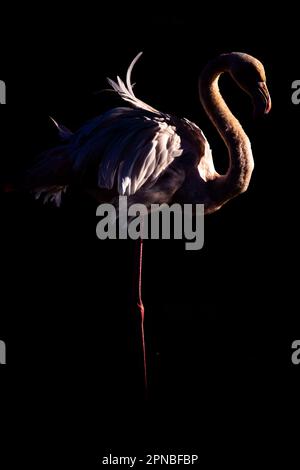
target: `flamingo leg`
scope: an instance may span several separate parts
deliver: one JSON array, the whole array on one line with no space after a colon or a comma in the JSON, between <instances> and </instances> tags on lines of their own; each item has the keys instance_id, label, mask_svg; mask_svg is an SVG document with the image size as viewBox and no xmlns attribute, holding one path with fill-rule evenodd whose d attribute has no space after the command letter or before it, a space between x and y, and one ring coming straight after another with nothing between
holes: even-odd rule
<instances>
[{"instance_id":1,"label":"flamingo leg","mask_svg":"<svg viewBox=\"0 0 300 470\"><path fill-rule=\"evenodd\" d=\"M144 324L144 307L142 299L142 277L143 255L143 239L142 236L138 242L139 243L138 252L138 288L137 305L140 317L141 332L141 336L143 356L143 362L144 380L145 392L147 396L148 385L147 370L146 349L145 345Z\"/></svg>"}]
</instances>

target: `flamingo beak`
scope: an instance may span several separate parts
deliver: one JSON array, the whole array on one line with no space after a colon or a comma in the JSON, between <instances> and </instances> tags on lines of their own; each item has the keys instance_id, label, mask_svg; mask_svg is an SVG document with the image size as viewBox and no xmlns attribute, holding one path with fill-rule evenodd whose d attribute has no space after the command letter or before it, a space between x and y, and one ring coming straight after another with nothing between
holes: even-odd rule
<instances>
[{"instance_id":1,"label":"flamingo beak","mask_svg":"<svg viewBox=\"0 0 300 470\"><path fill-rule=\"evenodd\" d=\"M258 83L258 87L256 92L253 98L254 104L254 117L267 114L270 112L272 106L271 102L271 98L267 87L266 82L263 81Z\"/></svg>"}]
</instances>

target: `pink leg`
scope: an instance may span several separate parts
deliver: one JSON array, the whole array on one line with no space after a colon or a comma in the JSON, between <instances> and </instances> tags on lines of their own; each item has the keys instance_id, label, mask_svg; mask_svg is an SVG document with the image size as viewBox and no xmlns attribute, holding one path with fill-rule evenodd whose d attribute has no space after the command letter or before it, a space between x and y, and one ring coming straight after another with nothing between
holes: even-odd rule
<instances>
[{"instance_id":1,"label":"pink leg","mask_svg":"<svg viewBox=\"0 0 300 470\"><path fill-rule=\"evenodd\" d=\"M144 381L145 389L147 395L148 382L147 377L147 369L146 352L144 332L144 307L142 299L142 271L143 249L143 240L142 238L137 242L139 243L138 260L138 297L137 306L140 314L141 330L141 335L143 354Z\"/></svg>"}]
</instances>

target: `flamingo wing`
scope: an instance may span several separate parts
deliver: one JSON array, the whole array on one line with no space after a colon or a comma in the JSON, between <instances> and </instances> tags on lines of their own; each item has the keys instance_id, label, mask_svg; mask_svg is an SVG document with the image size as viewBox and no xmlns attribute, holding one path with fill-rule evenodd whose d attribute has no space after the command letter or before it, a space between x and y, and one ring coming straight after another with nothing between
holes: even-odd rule
<instances>
[{"instance_id":1,"label":"flamingo wing","mask_svg":"<svg viewBox=\"0 0 300 470\"><path fill-rule=\"evenodd\" d=\"M171 165L181 166L181 156L194 154L197 165L206 152L208 144L203 134L196 125L185 119L181 120L162 113L143 102L134 95L131 80L131 70L141 54L139 54L130 65L126 77L126 85L118 76L116 81L108 79L114 91L125 101L130 103L131 107L118 107L110 110L86 123L74 134L55 123L65 141L63 145L49 150L40 155L36 165L28 170L22 187L34 190L38 196L41 194L54 200L58 206L61 201L61 195L68 185L75 184L87 189L98 187L122 195L131 196L142 190L150 190ZM203 161L204 173L208 173ZM169 174L176 179L171 169ZM190 160L185 159L187 166ZM209 157L208 162L209 168L211 162Z\"/></svg>"},{"instance_id":2,"label":"flamingo wing","mask_svg":"<svg viewBox=\"0 0 300 470\"><path fill-rule=\"evenodd\" d=\"M92 122L90 126L92 130L84 143L83 139L87 132L86 125L78 137L78 143L73 154L74 162L74 171L81 176L97 165L97 183L99 188L115 189L118 194L130 196L147 183L148 188L174 160L182 154L181 140L176 131L176 127L171 125L162 117L140 109L116 108L104 114L98 122L97 131Z\"/></svg>"}]
</instances>

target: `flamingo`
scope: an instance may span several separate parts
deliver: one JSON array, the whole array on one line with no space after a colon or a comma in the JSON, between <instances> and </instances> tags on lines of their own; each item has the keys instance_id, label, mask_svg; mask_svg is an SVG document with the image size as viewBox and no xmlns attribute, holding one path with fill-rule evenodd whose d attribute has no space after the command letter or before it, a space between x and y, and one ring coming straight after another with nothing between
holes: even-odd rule
<instances>
[{"instance_id":1,"label":"flamingo","mask_svg":"<svg viewBox=\"0 0 300 470\"><path fill-rule=\"evenodd\" d=\"M191 121L158 111L135 96L131 79L132 70L142 53L137 55L128 68L125 82L118 76L116 81L108 79L111 88L129 105L112 109L86 123L75 133L53 121L63 141L61 145L46 151L39 156L35 165L26 172L16 186L33 191L46 202L52 200L58 207L61 203L62 196L71 186L78 186L92 194L99 201L114 201L118 195L127 196L128 206L135 203L143 203L151 212L151 204L178 201L182 203L204 204L204 213L209 214L219 210L224 204L247 190L251 177L254 165L250 141L243 128L226 104L219 90L219 78L225 72L252 98L255 114L267 114L271 108L271 99L266 83L266 77L263 65L259 60L245 53L234 52L222 54L208 63L199 78L199 94L201 103L207 115L219 133L227 148L229 162L226 174L220 174L215 170L211 149L205 136L198 126ZM144 309L141 294L143 242L141 238L137 260L137 305L141 320L141 327L145 382L147 387L146 359L144 333ZM10 191L14 185L8 185Z\"/></svg>"}]
</instances>

